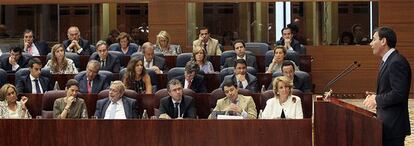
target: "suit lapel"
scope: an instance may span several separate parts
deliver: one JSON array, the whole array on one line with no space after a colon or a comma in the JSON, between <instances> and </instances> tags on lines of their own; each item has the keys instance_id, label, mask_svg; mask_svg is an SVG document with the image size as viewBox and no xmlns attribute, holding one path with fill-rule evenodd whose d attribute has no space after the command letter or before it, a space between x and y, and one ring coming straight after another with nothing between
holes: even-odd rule
<instances>
[{"instance_id":1,"label":"suit lapel","mask_svg":"<svg viewBox=\"0 0 414 146\"><path fill-rule=\"evenodd\" d=\"M28 86L28 91L27 92L33 93L32 88L33 90L32 86L32 82L30 78L30 72L28 76L26 79L26 83L28 83L27 88Z\"/></svg>"},{"instance_id":2,"label":"suit lapel","mask_svg":"<svg viewBox=\"0 0 414 146\"><path fill-rule=\"evenodd\" d=\"M108 107L111 102L109 98L107 98L107 99L103 106L103 110L100 112L102 112L101 116L102 114L102 118L104 118L106 113L106 111Z\"/></svg>"},{"instance_id":3,"label":"suit lapel","mask_svg":"<svg viewBox=\"0 0 414 146\"><path fill-rule=\"evenodd\" d=\"M124 110L126 118L127 118L131 117L129 115L131 114L129 112L131 107L130 107L128 102L126 101L125 97L122 97L123 107L124 105Z\"/></svg>"}]
</instances>

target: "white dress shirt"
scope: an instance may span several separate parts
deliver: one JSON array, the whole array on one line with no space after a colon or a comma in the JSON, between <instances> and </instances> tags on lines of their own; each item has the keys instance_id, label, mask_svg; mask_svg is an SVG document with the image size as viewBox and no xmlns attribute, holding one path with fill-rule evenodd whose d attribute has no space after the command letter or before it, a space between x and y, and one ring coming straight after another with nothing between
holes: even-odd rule
<instances>
[{"instance_id":1,"label":"white dress shirt","mask_svg":"<svg viewBox=\"0 0 414 146\"><path fill-rule=\"evenodd\" d=\"M114 119L126 119L125 111L123 105L122 99L119 99L116 103L117 105ZM110 103L108 107L105 112L105 116L104 119L109 119L109 118L111 111L113 105L114 107L114 102L110 101Z\"/></svg>"},{"instance_id":2,"label":"white dress shirt","mask_svg":"<svg viewBox=\"0 0 414 146\"><path fill-rule=\"evenodd\" d=\"M32 93L36 94L36 85L34 80L36 79L30 74L30 76L29 74L31 82L32 88ZM43 93L43 91L42 86L40 82L40 78L37 78L40 89L40 92Z\"/></svg>"},{"instance_id":3,"label":"white dress shirt","mask_svg":"<svg viewBox=\"0 0 414 146\"><path fill-rule=\"evenodd\" d=\"M278 119L282 116L281 115L283 109L286 119L301 119L303 118L303 114L301 102L300 98L294 95L292 95L288 97L288 98L284 103L280 104L279 99L279 98L274 97L266 101L266 106L262 114L262 119Z\"/></svg>"},{"instance_id":4,"label":"white dress shirt","mask_svg":"<svg viewBox=\"0 0 414 146\"><path fill-rule=\"evenodd\" d=\"M148 69L152 68L153 64L153 60L155 59L153 59L149 62L147 60L144 56L144 66L147 70ZM148 63L150 64L149 65L148 67Z\"/></svg>"},{"instance_id":5,"label":"white dress shirt","mask_svg":"<svg viewBox=\"0 0 414 146\"><path fill-rule=\"evenodd\" d=\"M31 51L30 53L28 48L27 47L25 51L32 55L33 56L40 56L39 50L38 49L33 42L31 46L30 45L31 49Z\"/></svg>"}]
</instances>

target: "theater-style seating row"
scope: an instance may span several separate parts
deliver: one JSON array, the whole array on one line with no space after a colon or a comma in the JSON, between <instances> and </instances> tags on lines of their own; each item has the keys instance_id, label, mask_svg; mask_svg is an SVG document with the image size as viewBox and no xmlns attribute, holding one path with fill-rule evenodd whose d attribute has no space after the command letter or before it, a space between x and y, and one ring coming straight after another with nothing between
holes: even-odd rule
<instances>
[{"instance_id":1,"label":"theater-style seating row","mask_svg":"<svg viewBox=\"0 0 414 146\"><path fill-rule=\"evenodd\" d=\"M26 93L18 95L20 96L27 96L29 99L27 105L32 117L41 116L45 118L52 118L53 104L56 99L65 96L65 90L55 90L53 91L49 91L43 94L34 94ZM221 89L214 90L211 94L209 93L195 93L191 90L185 88L184 94L194 97L196 102L197 114L199 118L207 118L211 111L215 106L217 100L226 96ZM161 98L168 95L167 89L160 89L157 93L153 94L138 94L132 90L126 90L124 96L136 99L137 103L138 114L141 115L143 110L146 109L149 115L150 116L154 115L154 109L159 108L159 102ZM85 100L89 116L93 116L95 109L97 100L104 98L108 96L108 90L104 90L97 94L80 94L77 96ZM242 94L248 96L252 96L256 104L256 108L258 112L262 109L264 109L267 99L272 98L274 93L270 90L263 93L252 93L247 90L239 90L239 94ZM312 114L312 95L307 93L303 93L297 90L293 90L293 94L301 97L304 118L310 118Z\"/></svg>"}]
</instances>

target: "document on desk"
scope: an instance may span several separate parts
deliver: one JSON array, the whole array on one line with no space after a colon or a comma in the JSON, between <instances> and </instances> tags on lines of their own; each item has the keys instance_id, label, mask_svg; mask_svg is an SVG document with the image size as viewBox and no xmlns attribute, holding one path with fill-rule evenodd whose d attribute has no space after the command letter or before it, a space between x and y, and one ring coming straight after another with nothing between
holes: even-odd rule
<instances>
[{"instance_id":1,"label":"document on desk","mask_svg":"<svg viewBox=\"0 0 414 146\"><path fill-rule=\"evenodd\" d=\"M224 115L217 115L217 119L243 119L243 117L242 116L238 116Z\"/></svg>"}]
</instances>

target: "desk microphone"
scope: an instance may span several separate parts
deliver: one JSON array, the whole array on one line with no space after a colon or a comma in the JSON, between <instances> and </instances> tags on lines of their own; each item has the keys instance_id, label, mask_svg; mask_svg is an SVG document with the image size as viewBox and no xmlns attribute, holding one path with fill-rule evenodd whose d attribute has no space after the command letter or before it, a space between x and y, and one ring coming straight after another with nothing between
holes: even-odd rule
<instances>
[{"instance_id":1,"label":"desk microphone","mask_svg":"<svg viewBox=\"0 0 414 146\"><path fill-rule=\"evenodd\" d=\"M355 61L351 64L340 73L334 78L329 81L326 85L323 90L323 92L327 92L328 89L335 83L340 79L347 75L353 71L361 66L361 64L356 61Z\"/></svg>"}]
</instances>

